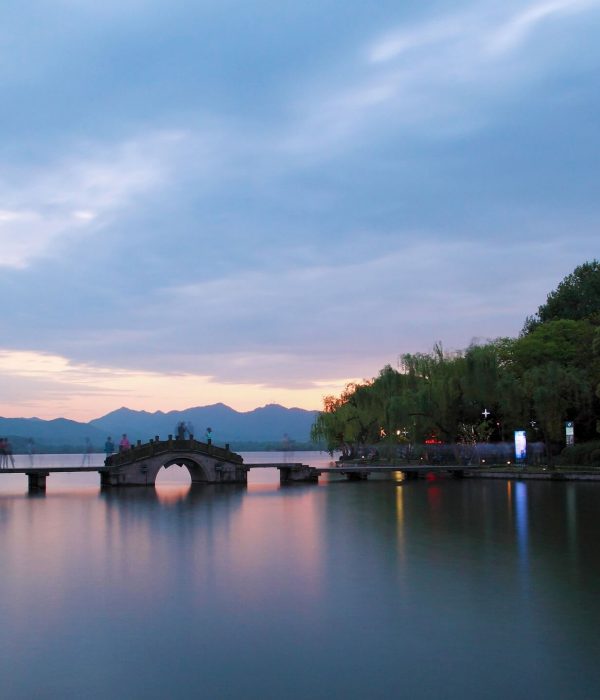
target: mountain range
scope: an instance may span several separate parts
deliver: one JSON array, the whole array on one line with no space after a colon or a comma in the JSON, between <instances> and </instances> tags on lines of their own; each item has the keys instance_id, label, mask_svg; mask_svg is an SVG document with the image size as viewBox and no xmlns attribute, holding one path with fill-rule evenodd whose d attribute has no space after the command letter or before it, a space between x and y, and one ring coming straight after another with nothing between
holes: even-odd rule
<instances>
[{"instance_id":1,"label":"mountain range","mask_svg":"<svg viewBox=\"0 0 600 700\"><path fill-rule=\"evenodd\" d=\"M122 433L126 433L132 442L139 439L145 442L157 435L166 440L169 434L175 434L177 424L182 421L192 425L196 438L203 441L207 427L212 427L212 439L215 444L230 443L235 450L235 444L242 445L272 443L281 443L285 435L297 443L310 443L310 429L319 412L295 408L286 408L277 404L272 404L245 412L239 412L224 404L218 403L213 405L189 408L181 411L157 412L136 411L123 407L87 423L82 423L62 418L47 420L36 418L0 418L0 436L9 436L16 452L20 450L28 438L32 438L38 448L42 446L50 449L76 449L83 445L86 437L100 450L109 434L117 443Z\"/></svg>"}]
</instances>

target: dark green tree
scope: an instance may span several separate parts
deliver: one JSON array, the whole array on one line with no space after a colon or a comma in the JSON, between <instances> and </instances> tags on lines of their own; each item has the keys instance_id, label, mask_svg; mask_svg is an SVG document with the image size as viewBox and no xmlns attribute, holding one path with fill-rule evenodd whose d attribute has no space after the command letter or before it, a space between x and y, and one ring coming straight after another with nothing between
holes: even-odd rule
<instances>
[{"instance_id":1,"label":"dark green tree","mask_svg":"<svg viewBox=\"0 0 600 700\"><path fill-rule=\"evenodd\" d=\"M592 395L592 388L588 379L582 371L572 367L565 367L555 362L549 362L543 365L528 370L523 377L523 383L526 395L531 402L532 409L541 429L546 445L546 452L551 463L554 443L563 442L564 420L573 419L584 410L591 403Z\"/></svg>"},{"instance_id":2,"label":"dark green tree","mask_svg":"<svg viewBox=\"0 0 600 700\"><path fill-rule=\"evenodd\" d=\"M563 279L555 290L549 293L545 304L541 305L534 316L528 317L523 330L525 334L531 332L541 324L560 319L581 320L588 319L599 325L600 321L600 263L594 259L575 268L573 272Z\"/></svg>"}]
</instances>

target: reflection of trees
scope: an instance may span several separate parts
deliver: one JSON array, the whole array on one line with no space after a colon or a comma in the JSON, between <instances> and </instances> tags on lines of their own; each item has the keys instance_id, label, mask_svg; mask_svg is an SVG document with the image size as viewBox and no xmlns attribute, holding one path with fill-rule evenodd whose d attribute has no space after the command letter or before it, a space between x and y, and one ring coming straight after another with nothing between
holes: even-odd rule
<instances>
[{"instance_id":1,"label":"reflection of trees","mask_svg":"<svg viewBox=\"0 0 600 700\"><path fill-rule=\"evenodd\" d=\"M600 534L600 521L596 518L598 493L595 485L475 480L418 480L400 484L371 482L356 484L329 484L324 492L324 546L331 554L326 559L327 579L336 581L336 592L339 598L359 599L370 594L385 597L393 588L405 607L437 606L444 599L448 606L466 606L468 616L479 608L482 616L493 618L492 610L508 608L516 619L521 616L538 629L563 623L586 600L592 600L595 595L595 582L600 574L600 561L593 551ZM592 623L579 619L565 625L565 640L580 646L578 638L582 625L591 635Z\"/></svg>"}]
</instances>

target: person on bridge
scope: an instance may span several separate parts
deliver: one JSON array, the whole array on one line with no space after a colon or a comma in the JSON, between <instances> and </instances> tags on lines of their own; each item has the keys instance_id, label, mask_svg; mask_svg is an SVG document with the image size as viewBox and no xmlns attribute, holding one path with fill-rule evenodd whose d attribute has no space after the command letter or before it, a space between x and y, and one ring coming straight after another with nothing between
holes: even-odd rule
<instances>
[{"instance_id":1,"label":"person on bridge","mask_svg":"<svg viewBox=\"0 0 600 700\"><path fill-rule=\"evenodd\" d=\"M91 461L92 445L89 437L85 437L85 444L84 451L82 457L82 467L86 465L89 466L91 465Z\"/></svg>"},{"instance_id":2,"label":"person on bridge","mask_svg":"<svg viewBox=\"0 0 600 700\"><path fill-rule=\"evenodd\" d=\"M179 440L185 440L186 426L184 421L179 421L177 424L176 429L176 433L178 441Z\"/></svg>"},{"instance_id":3,"label":"person on bridge","mask_svg":"<svg viewBox=\"0 0 600 700\"><path fill-rule=\"evenodd\" d=\"M112 437L109 436L105 442L104 451L107 458L115 452L115 446L113 440L112 442Z\"/></svg>"},{"instance_id":4,"label":"person on bridge","mask_svg":"<svg viewBox=\"0 0 600 700\"><path fill-rule=\"evenodd\" d=\"M5 467L8 468L8 460L10 459L11 464L13 469L15 468L15 464L12 450L12 446L8 438L4 438L4 456L3 454L4 459Z\"/></svg>"},{"instance_id":5,"label":"person on bridge","mask_svg":"<svg viewBox=\"0 0 600 700\"><path fill-rule=\"evenodd\" d=\"M35 446L33 438L29 437L27 440L26 444L27 448L27 452L29 459L30 466L33 467L34 465L34 460Z\"/></svg>"},{"instance_id":6,"label":"person on bridge","mask_svg":"<svg viewBox=\"0 0 600 700\"><path fill-rule=\"evenodd\" d=\"M211 427L207 427L206 429L205 438L205 442L208 444L212 444L213 432Z\"/></svg>"},{"instance_id":7,"label":"person on bridge","mask_svg":"<svg viewBox=\"0 0 600 700\"><path fill-rule=\"evenodd\" d=\"M0 438L0 469L3 469L7 467L7 462L8 460L5 446L6 442L5 438Z\"/></svg>"},{"instance_id":8,"label":"person on bridge","mask_svg":"<svg viewBox=\"0 0 600 700\"><path fill-rule=\"evenodd\" d=\"M126 434L123 434L121 439L119 443L119 452L123 452L129 450L131 447L131 445Z\"/></svg>"}]
</instances>

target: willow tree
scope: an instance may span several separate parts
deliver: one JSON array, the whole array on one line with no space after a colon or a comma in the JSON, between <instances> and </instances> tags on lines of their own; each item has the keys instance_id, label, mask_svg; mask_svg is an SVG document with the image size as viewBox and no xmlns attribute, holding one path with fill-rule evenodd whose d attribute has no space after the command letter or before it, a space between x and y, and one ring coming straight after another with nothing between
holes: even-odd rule
<instances>
[{"instance_id":1,"label":"willow tree","mask_svg":"<svg viewBox=\"0 0 600 700\"><path fill-rule=\"evenodd\" d=\"M347 385L339 398L329 396L324 399L324 409L317 417L311 429L311 439L316 442L325 440L328 451L332 452L337 449L347 452L354 446L367 444L377 433L377 426L380 422L377 403L371 389L372 381L366 380L362 383L351 383Z\"/></svg>"},{"instance_id":2,"label":"willow tree","mask_svg":"<svg viewBox=\"0 0 600 700\"><path fill-rule=\"evenodd\" d=\"M436 344L431 353L406 354L402 358L404 370L408 377L408 383L413 395L413 415L420 437L424 438L434 433L448 441L454 441L462 411L461 407L463 392L460 379L460 355L448 356L443 350L441 344Z\"/></svg>"},{"instance_id":3,"label":"willow tree","mask_svg":"<svg viewBox=\"0 0 600 700\"><path fill-rule=\"evenodd\" d=\"M563 438L564 422L573 419L577 413L590 404L592 397L592 388L589 383L588 379L582 371L573 367L565 367L555 362L550 362L528 370L523 377L523 384L526 396L530 399L532 408L544 438L548 460L552 460L552 443L560 442Z\"/></svg>"}]
</instances>

